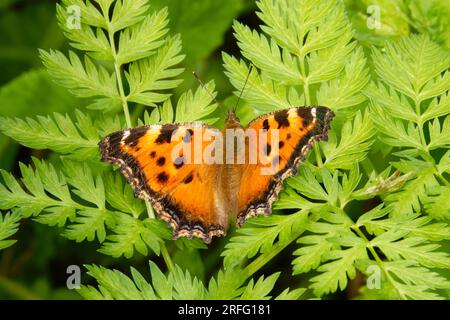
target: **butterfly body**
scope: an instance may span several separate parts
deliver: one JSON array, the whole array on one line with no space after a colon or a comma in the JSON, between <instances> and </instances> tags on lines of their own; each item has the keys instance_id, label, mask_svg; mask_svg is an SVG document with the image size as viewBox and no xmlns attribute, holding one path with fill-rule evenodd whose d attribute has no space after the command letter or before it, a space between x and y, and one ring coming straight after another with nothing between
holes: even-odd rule
<instances>
[{"instance_id":1,"label":"butterfly body","mask_svg":"<svg viewBox=\"0 0 450 320\"><path fill-rule=\"evenodd\" d=\"M325 107L299 107L274 112L257 118L244 128L234 113L230 112L222 131L206 125L195 123L152 125L124 130L110 134L99 143L103 160L118 165L138 197L150 201L160 218L168 222L174 231L174 238L183 237L199 237L210 243L212 237L226 234L229 224L229 217L235 217L237 225L241 226L247 219L257 215L267 215L271 212L272 204L277 198L286 178L296 173L298 165L302 162L315 141L326 139L330 123L334 115L332 111Z\"/></svg>"}]
</instances>

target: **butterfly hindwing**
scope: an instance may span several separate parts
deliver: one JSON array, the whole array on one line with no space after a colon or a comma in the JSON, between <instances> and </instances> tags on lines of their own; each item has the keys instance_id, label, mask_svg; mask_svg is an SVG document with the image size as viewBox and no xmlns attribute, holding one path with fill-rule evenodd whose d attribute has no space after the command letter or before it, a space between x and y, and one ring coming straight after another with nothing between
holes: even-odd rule
<instances>
[{"instance_id":1,"label":"butterfly hindwing","mask_svg":"<svg viewBox=\"0 0 450 320\"><path fill-rule=\"evenodd\" d=\"M267 132L267 144L258 145L258 153L268 156L264 164L244 164L238 198L238 210L237 223L240 227L247 219L256 215L270 213L272 204L277 198L282 188L283 182L287 177L294 175L297 171L297 166L302 162L315 141L325 140L334 114L331 110L325 107L299 107L276 111L262 116L249 123L248 128L253 129L257 132ZM273 130L277 130L277 145L271 145ZM277 169L269 173L263 173L261 169L266 169L271 166Z\"/></svg>"},{"instance_id":2,"label":"butterfly hindwing","mask_svg":"<svg viewBox=\"0 0 450 320\"><path fill-rule=\"evenodd\" d=\"M174 238L182 236L190 237L194 236L203 238L207 243L213 235L223 235L226 228L227 220L217 214L214 201L214 194L213 179L217 170L217 166L193 162L194 146L193 141L196 135L204 135L205 131L215 129L196 123L186 123L177 125L173 124L143 126L113 133L104 138L99 144L103 160L118 165L138 197L150 201L160 218L168 222L174 230ZM190 159L185 153L190 150ZM205 147L201 144L200 151Z\"/></svg>"}]
</instances>

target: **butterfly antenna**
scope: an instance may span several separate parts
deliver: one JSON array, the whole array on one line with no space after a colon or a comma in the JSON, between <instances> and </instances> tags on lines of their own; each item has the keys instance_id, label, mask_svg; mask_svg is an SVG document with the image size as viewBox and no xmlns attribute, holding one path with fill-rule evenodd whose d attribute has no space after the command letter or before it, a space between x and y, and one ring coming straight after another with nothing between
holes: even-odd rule
<instances>
[{"instance_id":1,"label":"butterfly antenna","mask_svg":"<svg viewBox=\"0 0 450 320\"><path fill-rule=\"evenodd\" d=\"M242 89L240 93L237 101L234 107L233 112L235 112L242 97L243 93L248 81L254 66L251 62L247 76Z\"/></svg>"},{"instance_id":2,"label":"butterfly antenna","mask_svg":"<svg viewBox=\"0 0 450 320\"><path fill-rule=\"evenodd\" d=\"M220 105L220 104L216 98L212 93L208 91L205 85L202 81L198 76L195 71L191 73L193 74L193 75L200 84L202 87L210 96L216 104Z\"/></svg>"}]
</instances>

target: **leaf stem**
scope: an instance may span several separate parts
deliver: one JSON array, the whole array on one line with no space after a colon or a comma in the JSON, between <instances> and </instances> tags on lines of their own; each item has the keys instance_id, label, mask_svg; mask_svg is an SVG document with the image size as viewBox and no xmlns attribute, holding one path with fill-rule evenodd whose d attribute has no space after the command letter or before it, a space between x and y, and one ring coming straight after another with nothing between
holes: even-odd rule
<instances>
[{"instance_id":1,"label":"leaf stem","mask_svg":"<svg viewBox=\"0 0 450 320\"><path fill-rule=\"evenodd\" d=\"M155 216L154 211L149 202L147 201L145 201L145 203L147 211L149 218L154 219L155 219Z\"/></svg>"},{"instance_id":2,"label":"leaf stem","mask_svg":"<svg viewBox=\"0 0 450 320\"><path fill-rule=\"evenodd\" d=\"M246 278L250 277L265 265L272 259L277 255L286 247L300 235L296 234L290 241L286 243L286 242L281 243L279 242L272 247L269 252L262 254L248 265L244 268L243 272Z\"/></svg>"},{"instance_id":3,"label":"leaf stem","mask_svg":"<svg viewBox=\"0 0 450 320\"><path fill-rule=\"evenodd\" d=\"M108 37L111 49L112 55L114 59L114 66L117 83L124 113L127 127L130 128L131 126L131 122L129 110L126 96L124 91L122 78L121 71L121 67L117 61L117 54L116 45L114 37L115 31L111 27L111 21L109 17L108 8L104 8L102 5L102 13L104 18L107 25Z\"/></svg>"},{"instance_id":4,"label":"leaf stem","mask_svg":"<svg viewBox=\"0 0 450 320\"><path fill-rule=\"evenodd\" d=\"M171 271L171 274L174 270L174 264L168 251L166 247L164 243L163 245L162 243L160 251L170 273Z\"/></svg>"},{"instance_id":5,"label":"leaf stem","mask_svg":"<svg viewBox=\"0 0 450 320\"><path fill-rule=\"evenodd\" d=\"M303 78L303 86L305 98L305 102L307 106L311 106L311 99L310 95L308 78L306 74L306 70L304 57L299 57L300 63L300 67ZM322 160L320 149L317 143L313 145L313 149L315 154L317 167L321 168L325 165L324 164Z\"/></svg>"},{"instance_id":6,"label":"leaf stem","mask_svg":"<svg viewBox=\"0 0 450 320\"><path fill-rule=\"evenodd\" d=\"M309 88L309 84L307 75L306 74L306 70L304 57L299 57L301 73L303 77L303 86L305 98L305 101L306 105L310 105L311 103Z\"/></svg>"},{"instance_id":7,"label":"leaf stem","mask_svg":"<svg viewBox=\"0 0 450 320\"><path fill-rule=\"evenodd\" d=\"M324 165L321 155L319 146L316 142L313 146L314 152L316 157L316 161L317 167L322 168Z\"/></svg>"},{"instance_id":8,"label":"leaf stem","mask_svg":"<svg viewBox=\"0 0 450 320\"><path fill-rule=\"evenodd\" d=\"M437 172L436 172L435 176L446 186L450 185L449 184L449 183L441 174L440 172L439 174L438 170L436 170Z\"/></svg>"},{"instance_id":9,"label":"leaf stem","mask_svg":"<svg viewBox=\"0 0 450 320\"><path fill-rule=\"evenodd\" d=\"M131 128L131 121L128 104L126 96L124 90L123 83L120 66L117 62L117 54L114 36L114 34L108 27L108 34L112 52L114 59L114 63L115 73L117 81L119 92L125 117L127 128Z\"/></svg>"},{"instance_id":10,"label":"leaf stem","mask_svg":"<svg viewBox=\"0 0 450 320\"><path fill-rule=\"evenodd\" d=\"M426 142L425 136L423 130L423 124L421 119L420 122L416 124L418 124L418 128L421 142L423 146L425 151L428 151L428 146ZM415 110L418 117L420 118L421 116L420 101L417 99L415 99Z\"/></svg>"}]
</instances>

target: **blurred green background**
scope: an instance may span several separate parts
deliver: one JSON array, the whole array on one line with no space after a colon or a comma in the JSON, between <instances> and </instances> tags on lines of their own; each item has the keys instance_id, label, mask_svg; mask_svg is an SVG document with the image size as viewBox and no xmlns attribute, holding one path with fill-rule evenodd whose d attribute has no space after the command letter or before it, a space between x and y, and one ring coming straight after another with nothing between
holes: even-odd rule
<instances>
[{"instance_id":1,"label":"blurred green background","mask_svg":"<svg viewBox=\"0 0 450 320\"><path fill-rule=\"evenodd\" d=\"M38 56L38 48L67 51L68 45L56 22L55 13L55 0L0 0L0 116L21 117L50 114L56 112L71 114L75 108L82 108L87 105L53 82L43 68ZM17 244L0 252L0 299L62 299L79 298L78 293L66 289L66 267L73 264L94 263L128 272L129 264L147 270L146 258L140 255L130 259L114 259L98 253L96 245L85 242L78 244L60 237L58 229L38 224L29 219L22 222L20 230L14 238L19 240ZM153 0L149 3L156 9L167 6L169 11L171 34L181 33L183 43L183 53L187 56L182 64L186 71L182 74L184 81L174 92L175 98L188 89L196 87L198 83L190 74L195 70L204 82L215 79L219 102L232 96L232 88L223 72L221 52L224 51L235 56L240 56L231 27L234 19L238 20L253 28L257 28L260 23L255 13L256 5L254 0ZM355 37L368 52L371 45L383 45L384 40L398 37L413 32L427 33L446 49L450 49L449 21L450 11L449 1L432 1L384 0L372 1L346 0L347 13L353 25ZM39 158L51 156L48 152L28 149L20 146L10 139L0 134L0 168L18 175L18 162L29 163L32 155ZM220 249L204 254L205 266L198 266L197 275L202 278L210 276L209 270L215 270L220 262ZM367 28L367 7L372 4L380 5L381 11L382 27L376 32ZM272 270L260 270L263 273L290 269L290 258L286 259L281 255L271 263ZM173 258L181 264L186 261L186 253L180 253ZM352 296L352 285L346 295ZM358 288L357 278L353 287ZM83 277L83 283L90 280Z\"/></svg>"}]
</instances>

